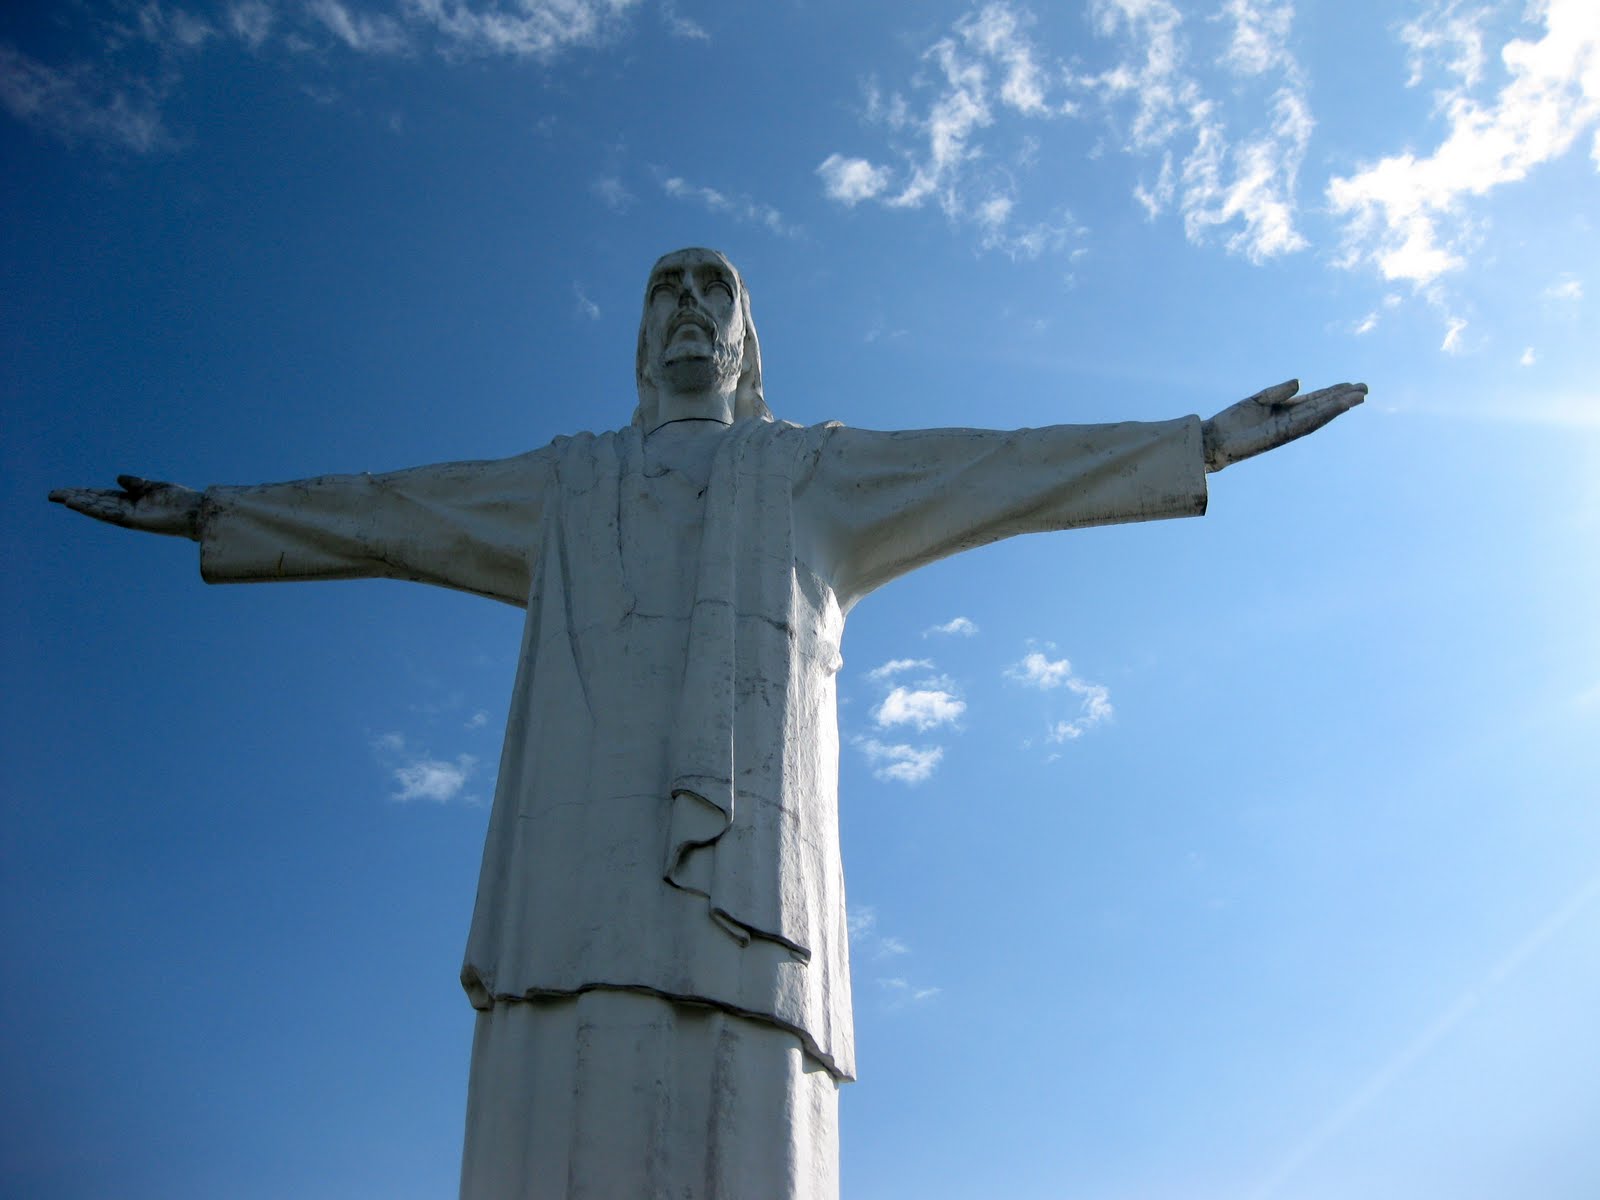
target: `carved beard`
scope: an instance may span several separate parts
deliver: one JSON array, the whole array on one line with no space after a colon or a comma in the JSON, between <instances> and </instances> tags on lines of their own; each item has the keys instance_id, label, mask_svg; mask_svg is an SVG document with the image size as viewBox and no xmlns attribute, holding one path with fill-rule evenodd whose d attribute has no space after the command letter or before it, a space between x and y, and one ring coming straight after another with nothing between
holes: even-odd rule
<instances>
[{"instance_id":1,"label":"carved beard","mask_svg":"<svg viewBox=\"0 0 1600 1200\"><path fill-rule=\"evenodd\" d=\"M703 325L714 329L710 359L681 359L671 364L665 363L666 346L662 349L650 371L651 380L657 387L674 386L676 390L724 389L733 387L737 382L742 368L743 350L743 329L723 331L717 328L716 323L706 318Z\"/></svg>"}]
</instances>

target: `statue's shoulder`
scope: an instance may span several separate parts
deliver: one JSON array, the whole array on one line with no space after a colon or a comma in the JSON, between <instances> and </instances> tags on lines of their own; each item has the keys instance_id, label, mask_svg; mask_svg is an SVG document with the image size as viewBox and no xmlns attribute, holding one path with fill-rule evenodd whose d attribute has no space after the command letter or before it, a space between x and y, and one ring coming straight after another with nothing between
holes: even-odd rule
<instances>
[{"instance_id":1,"label":"statue's shoulder","mask_svg":"<svg viewBox=\"0 0 1600 1200\"><path fill-rule=\"evenodd\" d=\"M595 432L583 431L567 435L558 435L545 446L531 453L547 455L561 461L577 458L592 458L597 455L618 454L642 442L642 432L635 426L628 426L620 429Z\"/></svg>"}]
</instances>

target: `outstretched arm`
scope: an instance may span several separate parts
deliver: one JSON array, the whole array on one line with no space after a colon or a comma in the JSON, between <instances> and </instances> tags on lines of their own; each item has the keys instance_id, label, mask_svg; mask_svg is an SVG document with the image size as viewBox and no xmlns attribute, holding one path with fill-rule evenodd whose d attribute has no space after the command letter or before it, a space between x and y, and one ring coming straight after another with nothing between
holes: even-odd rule
<instances>
[{"instance_id":1,"label":"outstretched arm","mask_svg":"<svg viewBox=\"0 0 1600 1200\"><path fill-rule=\"evenodd\" d=\"M908 571L951 554L1019 534L1202 514L1206 506L1202 422L1189 417L1167 422L1063 426L1015 430L944 429L884 432L837 427L826 431L807 484L796 492L796 501L815 531L817 566L828 571L843 607Z\"/></svg>"},{"instance_id":2,"label":"outstretched arm","mask_svg":"<svg viewBox=\"0 0 1600 1200\"><path fill-rule=\"evenodd\" d=\"M1342 383L1298 397L1299 380L1292 380L1263 390L1227 408L1203 424L1205 465L1207 472L1216 472L1231 464L1278 447L1315 431L1350 409L1362 403L1368 390L1365 384Z\"/></svg>"},{"instance_id":3,"label":"outstretched arm","mask_svg":"<svg viewBox=\"0 0 1600 1200\"><path fill-rule=\"evenodd\" d=\"M209 582L252 582L381 577L432 583L521 605L527 599L551 457L545 450L508 459L442 464L379 475L343 475L248 487L212 487L203 491L121 475L119 490L61 489L49 498L99 520L141 531L188 537L200 543L202 576Z\"/></svg>"},{"instance_id":4,"label":"outstretched arm","mask_svg":"<svg viewBox=\"0 0 1600 1200\"><path fill-rule=\"evenodd\" d=\"M1168 422L1054 427L1006 431L948 429L884 433L842 428L831 430L820 447L809 486L796 496L817 524L820 557L830 563L841 602L846 605L894 577L946 555L1017 534L1192 515L1206 511L1206 474L1311 433L1364 400L1365 384L1340 384L1296 398L1297 380L1256 393L1204 422L1192 417Z\"/></svg>"}]
</instances>

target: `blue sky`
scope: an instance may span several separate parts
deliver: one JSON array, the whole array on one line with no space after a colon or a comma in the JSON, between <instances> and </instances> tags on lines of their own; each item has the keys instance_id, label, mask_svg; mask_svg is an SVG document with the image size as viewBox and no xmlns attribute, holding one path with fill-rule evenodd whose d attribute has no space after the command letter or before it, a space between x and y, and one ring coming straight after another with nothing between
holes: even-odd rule
<instances>
[{"instance_id":1,"label":"blue sky","mask_svg":"<svg viewBox=\"0 0 1600 1200\"><path fill-rule=\"evenodd\" d=\"M847 1197L1588 1198L1600 1193L1600 559L1600 395L1595 382L1600 254L1600 13L1590 0L1502 3L801 3L719 6L696 0L234 0L233 4L11 4L0 15L6 535L5 636L1 1191L37 1197L447 1196L454 1189L472 1014L456 982L520 625L514 609L408 584L204 588L191 544L134 537L43 503L50 487L108 485L121 470L205 486L516 453L564 432L626 423L640 290L653 259L683 244L725 249L750 281L770 404L782 418L887 427L1036 425L1205 414L1280 379L1368 381L1370 402L1311 439L1215 476L1205 519L1024 538L923 569L852 614L841 681L843 839L851 904L861 1081L841 1101Z\"/></svg>"}]
</instances>

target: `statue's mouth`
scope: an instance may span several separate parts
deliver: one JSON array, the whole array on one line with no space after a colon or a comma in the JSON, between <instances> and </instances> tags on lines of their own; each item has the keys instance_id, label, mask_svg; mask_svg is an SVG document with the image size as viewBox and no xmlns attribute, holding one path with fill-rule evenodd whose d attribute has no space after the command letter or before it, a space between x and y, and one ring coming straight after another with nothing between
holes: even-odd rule
<instances>
[{"instance_id":1,"label":"statue's mouth","mask_svg":"<svg viewBox=\"0 0 1600 1200\"><path fill-rule=\"evenodd\" d=\"M697 312L687 311L674 318L668 327L667 336L669 341L677 336L680 331L686 327L692 327L698 329L709 340L715 338L715 327L710 320Z\"/></svg>"}]
</instances>

